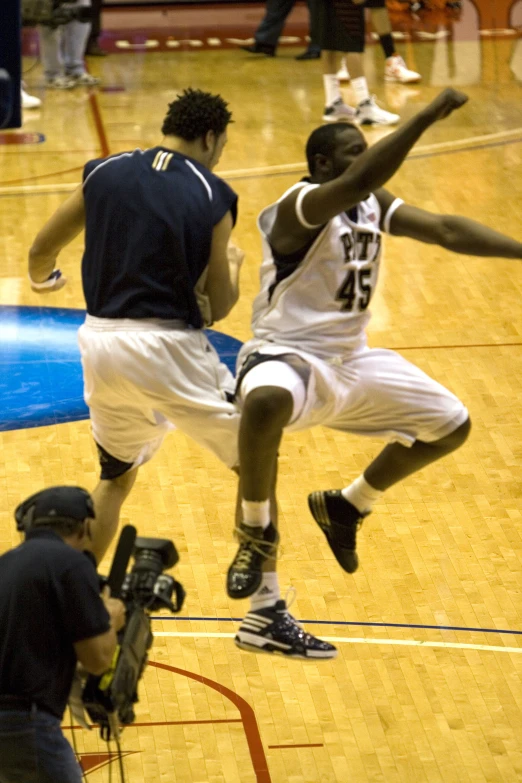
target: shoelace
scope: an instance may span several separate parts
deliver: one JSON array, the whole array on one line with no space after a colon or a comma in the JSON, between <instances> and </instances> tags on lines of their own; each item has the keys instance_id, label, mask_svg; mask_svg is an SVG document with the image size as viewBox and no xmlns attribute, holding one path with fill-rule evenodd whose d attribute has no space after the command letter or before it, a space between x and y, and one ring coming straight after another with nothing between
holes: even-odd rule
<instances>
[{"instance_id":1,"label":"shoelace","mask_svg":"<svg viewBox=\"0 0 522 783\"><path fill-rule=\"evenodd\" d=\"M306 643L310 639L316 639L312 635L307 632L294 616L290 614L289 609L292 606L296 599L297 592L294 586L289 586L285 594L284 599L286 607L284 614L290 621L292 625L298 628L303 632Z\"/></svg>"},{"instance_id":2,"label":"shoelace","mask_svg":"<svg viewBox=\"0 0 522 783\"><path fill-rule=\"evenodd\" d=\"M268 557L277 550L279 535L276 530L276 538L274 542L268 542L251 535L242 528L235 527L235 537L240 543L240 548L236 556L234 564L235 568L247 569L255 552L266 559Z\"/></svg>"}]
</instances>

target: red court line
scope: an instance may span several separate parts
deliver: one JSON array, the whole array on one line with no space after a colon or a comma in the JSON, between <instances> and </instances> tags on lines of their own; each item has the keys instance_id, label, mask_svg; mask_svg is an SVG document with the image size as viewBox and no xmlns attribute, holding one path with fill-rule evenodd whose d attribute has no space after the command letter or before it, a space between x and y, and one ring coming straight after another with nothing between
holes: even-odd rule
<instances>
[{"instance_id":1,"label":"red court line","mask_svg":"<svg viewBox=\"0 0 522 783\"><path fill-rule=\"evenodd\" d=\"M110 150L96 94L92 92L89 95L89 101L99 142L100 150L100 157L106 157L110 154ZM55 177L74 172L83 171L84 165L61 171L42 174L6 181L0 181L0 186L6 186L18 184Z\"/></svg>"},{"instance_id":2,"label":"red court line","mask_svg":"<svg viewBox=\"0 0 522 783\"><path fill-rule=\"evenodd\" d=\"M215 690L231 701L237 708L241 716L253 766L256 777L257 783L272 783L271 778L254 711L250 705L239 695L223 685L201 675L165 664L150 661L149 665L175 673L195 680Z\"/></svg>"},{"instance_id":3,"label":"red court line","mask_svg":"<svg viewBox=\"0 0 522 783\"><path fill-rule=\"evenodd\" d=\"M101 157L106 157L110 154L110 150L102 117L98 102L96 93L90 92L89 97L89 101L100 145L101 153Z\"/></svg>"},{"instance_id":4,"label":"red court line","mask_svg":"<svg viewBox=\"0 0 522 783\"><path fill-rule=\"evenodd\" d=\"M84 165L65 170L56 172L52 172L45 174L41 174L28 177L25 177L13 180L4 181L0 181L0 186L6 186L16 184L21 184L27 182L59 176L70 173L74 172L83 171Z\"/></svg>"},{"instance_id":5,"label":"red court line","mask_svg":"<svg viewBox=\"0 0 522 783\"><path fill-rule=\"evenodd\" d=\"M324 747L324 743L310 743L306 744L290 744L272 745L268 745L268 749L275 749L298 748L322 747Z\"/></svg>"}]
</instances>

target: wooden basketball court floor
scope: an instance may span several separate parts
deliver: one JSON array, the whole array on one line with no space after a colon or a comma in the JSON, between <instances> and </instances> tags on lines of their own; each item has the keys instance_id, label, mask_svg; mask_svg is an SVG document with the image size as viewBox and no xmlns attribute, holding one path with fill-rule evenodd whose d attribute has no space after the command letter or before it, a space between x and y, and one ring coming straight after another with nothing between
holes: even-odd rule
<instances>
[{"instance_id":1,"label":"wooden basketball court floor","mask_svg":"<svg viewBox=\"0 0 522 783\"><path fill-rule=\"evenodd\" d=\"M151 663L140 686L137 722L122 734L128 780L152 783L315 783L381 781L388 783L491 783L522 780L522 630L521 619L522 500L522 268L519 261L470 258L390 237L369 333L371 345L397 349L465 400L475 427L463 449L386 493L359 533L360 569L352 577L341 571L305 507L309 490L344 486L361 472L381 443L320 429L285 437L281 452L279 492L283 544L279 580L297 591L292 613L313 633L335 641L340 653L335 662L305 662L239 652L231 639L247 603L229 601L224 590L225 573L236 546L232 538L235 480L215 459L179 434L171 435L158 456L143 468L122 516L144 535L172 537L182 557L175 571L188 593L182 616L155 619ZM255 215L304 173L303 148L307 136L320 121L323 97L319 63L295 63L296 50L286 49L276 60L256 59L236 51L162 52L118 55L88 63L104 80L99 91L41 92L40 65L27 75L29 89L45 97L42 110L25 116L23 133L45 135L43 143L0 145L0 306L83 308L80 278L81 237L63 253L59 263L69 280L63 292L42 298L28 289L26 254L36 231L79 180L83 163L92 157L156 143L168 101L187 84L221 92L230 102L235 120L219 170L240 194L240 215L234 238L246 251L241 301L218 330L244 341L249 335L250 305L256 290L261 246L255 229ZM366 60L371 87L386 106L408 118L448 83L469 93L470 104L424 136L388 187L407 201L435 211L464 214L522 239L522 40L516 36L459 40L437 28L429 40L402 47L407 60L425 79L415 88L383 85L381 54L375 46L367 49ZM0 432L0 552L18 543L11 512L21 499L46 485L74 482L91 489L96 484L97 464L87 420ZM92 783L110 780L107 749L96 733L73 729L85 769ZM4 349L17 332L0 331ZM370 143L387 131L367 131Z\"/></svg>"}]
</instances>

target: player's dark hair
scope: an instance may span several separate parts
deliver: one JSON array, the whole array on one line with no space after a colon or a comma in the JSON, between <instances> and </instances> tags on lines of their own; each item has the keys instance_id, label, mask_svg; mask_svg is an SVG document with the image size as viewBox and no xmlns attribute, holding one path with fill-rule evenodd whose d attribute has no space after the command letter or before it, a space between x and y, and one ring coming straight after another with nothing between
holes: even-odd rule
<instances>
[{"instance_id":1,"label":"player's dark hair","mask_svg":"<svg viewBox=\"0 0 522 783\"><path fill-rule=\"evenodd\" d=\"M315 155L321 154L327 157L331 157L334 151L338 134L343 131L352 128L357 131L356 127L346 123L339 122L321 126L314 130L308 139L306 146L306 155L309 172L313 176L315 165Z\"/></svg>"},{"instance_id":2,"label":"player's dark hair","mask_svg":"<svg viewBox=\"0 0 522 783\"><path fill-rule=\"evenodd\" d=\"M214 95L197 89L187 88L178 96L176 100L169 104L169 109L162 125L162 133L167 136L175 136L190 142L205 136L208 131L212 131L217 135L222 134L231 120L232 114L228 109L228 105L220 95Z\"/></svg>"}]
</instances>

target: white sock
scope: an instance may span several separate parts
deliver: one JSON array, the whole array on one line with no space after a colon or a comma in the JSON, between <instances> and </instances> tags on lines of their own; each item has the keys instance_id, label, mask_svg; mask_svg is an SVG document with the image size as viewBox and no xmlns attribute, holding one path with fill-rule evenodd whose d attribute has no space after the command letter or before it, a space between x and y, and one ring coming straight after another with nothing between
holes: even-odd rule
<instances>
[{"instance_id":1,"label":"white sock","mask_svg":"<svg viewBox=\"0 0 522 783\"><path fill-rule=\"evenodd\" d=\"M253 527L263 527L263 529L267 528L270 522L270 507L269 500L257 502L242 500L241 506L242 508L242 520L245 525Z\"/></svg>"},{"instance_id":2,"label":"white sock","mask_svg":"<svg viewBox=\"0 0 522 783\"><path fill-rule=\"evenodd\" d=\"M358 105L370 98L366 77L362 76L351 80L351 85L355 98L356 105Z\"/></svg>"},{"instance_id":3,"label":"white sock","mask_svg":"<svg viewBox=\"0 0 522 783\"><path fill-rule=\"evenodd\" d=\"M339 83L339 80L336 74L323 74L323 81L325 93L325 104L327 108L337 101L341 99L341 95Z\"/></svg>"},{"instance_id":4,"label":"white sock","mask_svg":"<svg viewBox=\"0 0 522 783\"><path fill-rule=\"evenodd\" d=\"M272 606L276 601L280 599L280 591L277 574L276 572L263 572L262 579L259 589L251 596L251 611Z\"/></svg>"},{"instance_id":5,"label":"white sock","mask_svg":"<svg viewBox=\"0 0 522 783\"><path fill-rule=\"evenodd\" d=\"M365 479L362 474L350 485L342 490L342 496L351 503L362 513L370 510L374 504L381 496L383 492L372 487Z\"/></svg>"}]
</instances>

